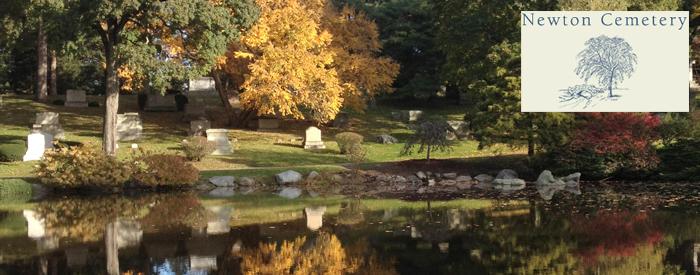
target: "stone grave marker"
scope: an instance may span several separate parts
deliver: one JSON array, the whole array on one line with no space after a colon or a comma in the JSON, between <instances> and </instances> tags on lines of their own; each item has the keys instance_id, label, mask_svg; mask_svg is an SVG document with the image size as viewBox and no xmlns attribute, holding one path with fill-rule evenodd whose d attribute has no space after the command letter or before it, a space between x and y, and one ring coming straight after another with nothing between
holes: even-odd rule
<instances>
[{"instance_id":1,"label":"stone grave marker","mask_svg":"<svg viewBox=\"0 0 700 275\"><path fill-rule=\"evenodd\" d=\"M210 121L206 120L195 120L190 122L190 130L189 134L192 136L203 136L205 135L207 130L211 129L211 125Z\"/></svg>"},{"instance_id":2,"label":"stone grave marker","mask_svg":"<svg viewBox=\"0 0 700 275\"><path fill-rule=\"evenodd\" d=\"M304 147L304 149L326 149L325 145L322 140L321 134L321 130L316 127L312 126L308 128L307 128L305 132Z\"/></svg>"},{"instance_id":3,"label":"stone grave marker","mask_svg":"<svg viewBox=\"0 0 700 275\"><path fill-rule=\"evenodd\" d=\"M66 95L65 106L68 107L88 107L88 103L86 99L86 92L83 90L75 90L71 89L66 91Z\"/></svg>"},{"instance_id":4,"label":"stone grave marker","mask_svg":"<svg viewBox=\"0 0 700 275\"><path fill-rule=\"evenodd\" d=\"M36 114L35 122L32 127L34 132L38 129L42 133L46 134L50 134L53 138L58 139L63 139L65 135L59 121L59 114L54 112L42 112Z\"/></svg>"},{"instance_id":5,"label":"stone grave marker","mask_svg":"<svg viewBox=\"0 0 700 275\"><path fill-rule=\"evenodd\" d=\"M26 152L23 157L23 161L30 161L39 160L42 158L46 148L47 148L46 144L47 138L43 133L30 133L27 138L27 145L28 147ZM53 138L48 138L50 140Z\"/></svg>"},{"instance_id":6,"label":"stone grave marker","mask_svg":"<svg viewBox=\"0 0 700 275\"><path fill-rule=\"evenodd\" d=\"M215 149L212 153L212 155L229 155L233 154L233 149L231 143L228 138L229 130L225 129L210 129L206 130L207 140L215 143Z\"/></svg>"},{"instance_id":7,"label":"stone grave marker","mask_svg":"<svg viewBox=\"0 0 700 275\"><path fill-rule=\"evenodd\" d=\"M188 102L185 106L185 112L184 117L185 121L189 121L196 120L206 119L206 106L203 98L198 96L191 96L188 98Z\"/></svg>"},{"instance_id":8,"label":"stone grave marker","mask_svg":"<svg viewBox=\"0 0 700 275\"><path fill-rule=\"evenodd\" d=\"M143 128L142 122L140 118L139 113L126 113L122 114L117 114L117 141L131 141L140 139L142 134Z\"/></svg>"},{"instance_id":9,"label":"stone grave marker","mask_svg":"<svg viewBox=\"0 0 700 275\"><path fill-rule=\"evenodd\" d=\"M175 100L175 95L165 95L165 96L158 94L149 94L147 97L146 104L144 108L145 111L177 111L177 108Z\"/></svg>"}]
</instances>

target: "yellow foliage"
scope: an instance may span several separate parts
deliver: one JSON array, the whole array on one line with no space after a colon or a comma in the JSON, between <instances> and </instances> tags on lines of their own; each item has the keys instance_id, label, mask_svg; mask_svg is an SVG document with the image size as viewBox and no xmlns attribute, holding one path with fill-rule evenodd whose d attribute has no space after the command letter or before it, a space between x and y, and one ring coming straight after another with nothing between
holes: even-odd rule
<instances>
[{"instance_id":1,"label":"yellow foliage","mask_svg":"<svg viewBox=\"0 0 700 275\"><path fill-rule=\"evenodd\" d=\"M131 69L130 69L128 65L123 65L118 68L117 69L117 75L121 82L121 89L126 91L130 91L130 92L134 90L136 84L135 79L135 72Z\"/></svg>"},{"instance_id":2,"label":"yellow foliage","mask_svg":"<svg viewBox=\"0 0 700 275\"><path fill-rule=\"evenodd\" d=\"M335 235L326 232L322 232L312 240L307 240L305 236L299 237L292 241L284 241L280 244L274 243L262 243L255 249L245 249L241 252L243 257L241 265L243 274L383 274L392 275L397 273L393 268L394 261L381 262L365 241L358 242L349 249L344 249L341 243Z\"/></svg>"},{"instance_id":3,"label":"yellow foliage","mask_svg":"<svg viewBox=\"0 0 700 275\"><path fill-rule=\"evenodd\" d=\"M346 7L339 11L328 0L257 0L261 10L261 15L257 23L243 35L240 42L233 43L225 57L219 60L219 67L231 76L241 91L241 102L244 106L257 110L259 115L284 116L299 119L311 119L321 122L331 121L344 105L361 109L367 99L383 91L391 91L391 85L398 72L398 65L389 58L378 57L380 46L376 24L368 19L364 15Z\"/></svg>"}]
</instances>

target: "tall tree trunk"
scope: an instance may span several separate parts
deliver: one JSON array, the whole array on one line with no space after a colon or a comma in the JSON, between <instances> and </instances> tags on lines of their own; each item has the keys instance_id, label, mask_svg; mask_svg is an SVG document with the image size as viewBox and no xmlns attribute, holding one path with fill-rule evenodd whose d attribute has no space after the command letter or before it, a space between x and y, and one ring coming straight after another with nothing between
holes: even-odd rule
<instances>
[{"instance_id":1,"label":"tall tree trunk","mask_svg":"<svg viewBox=\"0 0 700 275\"><path fill-rule=\"evenodd\" d=\"M105 105L105 114L103 124L103 149L108 155L115 156L116 154L116 130L117 116L119 104L119 90L116 72L116 58L114 55L114 46L110 40L105 47L105 58L106 62L105 75L106 97L104 107Z\"/></svg>"},{"instance_id":2,"label":"tall tree trunk","mask_svg":"<svg viewBox=\"0 0 700 275\"><path fill-rule=\"evenodd\" d=\"M117 226L116 222L112 222L106 225L105 236L105 249L107 261L106 266L107 274L112 275L118 275L119 273L118 245L117 242Z\"/></svg>"},{"instance_id":3,"label":"tall tree trunk","mask_svg":"<svg viewBox=\"0 0 700 275\"><path fill-rule=\"evenodd\" d=\"M39 18L38 27L37 42L36 46L37 56L36 88L35 95L36 100L41 101L46 101L48 97L47 86L48 57L47 40L47 36L43 25L43 21Z\"/></svg>"},{"instance_id":4,"label":"tall tree trunk","mask_svg":"<svg viewBox=\"0 0 700 275\"><path fill-rule=\"evenodd\" d=\"M50 74L49 91L49 95L54 96L58 95L58 91L57 82L58 78L57 69L57 55L56 50L51 50L49 55L50 63Z\"/></svg>"},{"instance_id":5,"label":"tall tree trunk","mask_svg":"<svg viewBox=\"0 0 700 275\"><path fill-rule=\"evenodd\" d=\"M431 162L430 161L431 145L427 145L427 157L426 155L427 162Z\"/></svg>"}]
</instances>

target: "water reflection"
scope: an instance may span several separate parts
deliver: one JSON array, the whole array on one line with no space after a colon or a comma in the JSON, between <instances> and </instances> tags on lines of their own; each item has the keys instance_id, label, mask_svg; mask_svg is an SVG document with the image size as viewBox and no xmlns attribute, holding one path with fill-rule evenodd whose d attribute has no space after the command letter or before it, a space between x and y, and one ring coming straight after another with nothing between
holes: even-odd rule
<instances>
[{"instance_id":1,"label":"water reflection","mask_svg":"<svg viewBox=\"0 0 700 275\"><path fill-rule=\"evenodd\" d=\"M51 200L27 205L27 209L0 208L0 227L0 274L273 274L571 274L675 274L691 273L697 271L700 246L700 217L678 211L643 212L632 209L601 209L586 213L542 208L546 202L475 200L429 201L371 200L352 199L336 196L299 196L292 200L273 194L255 194L225 198L183 193L166 195L162 194L134 197L75 198ZM538 187L537 191L548 201L557 192L575 193L576 189Z\"/></svg>"}]
</instances>

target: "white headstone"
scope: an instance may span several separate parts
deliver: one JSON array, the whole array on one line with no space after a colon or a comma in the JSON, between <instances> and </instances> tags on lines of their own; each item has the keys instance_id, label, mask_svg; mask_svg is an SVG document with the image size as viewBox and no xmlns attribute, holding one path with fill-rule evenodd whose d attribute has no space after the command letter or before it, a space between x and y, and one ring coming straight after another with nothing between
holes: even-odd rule
<instances>
[{"instance_id":1,"label":"white headstone","mask_svg":"<svg viewBox=\"0 0 700 275\"><path fill-rule=\"evenodd\" d=\"M27 146L28 146L27 151L23 158L23 161L30 161L39 160L42 158L46 148L46 144L47 138L45 134L39 133L33 133L28 135L28 139ZM48 139L51 140L52 138Z\"/></svg>"},{"instance_id":2,"label":"white headstone","mask_svg":"<svg viewBox=\"0 0 700 275\"><path fill-rule=\"evenodd\" d=\"M307 228L313 231L315 231L321 228L323 224L323 215L326 210L326 206L321 206L323 207L312 207L314 208L309 207L305 208L305 212Z\"/></svg>"},{"instance_id":3,"label":"white headstone","mask_svg":"<svg viewBox=\"0 0 700 275\"><path fill-rule=\"evenodd\" d=\"M86 92L83 90L68 90L67 89L66 94L65 106L70 107L87 107L88 105L87 101L86 100Z\"/></svg>"},{"instance_id":4,"label":"white headstone","mask_svg":"<svg viewBox=\"0 0 700 275\"><path fill-rule=\"evenodd\" d=\"M316 127L312 126L308 128L307 128L305 132L304 147L304 149L326 149L325 145L322 140L321 135L321 130Z\"/></svg>"},{"instance_id":5,"label":"white headstone","mask_svg":"<svg viewBox=\"0 0 700 275\"><path fill-rule=\"evenodd\" d=\"M205 91L203 92L215 91L215 82L213 78L211 77L200 77L200 78L189 80L189 92L200 92Z\"/></svg>"},{"instance_id":6,"label":"white headstone","mask_svg":"<svg viewBox=\"0 0 700 275\"><path fill-rule=\"evenodd\" d=\"M229 130L225 129L210 129L206 130L207 140L215 143L215 149L212 153L212 155L230 155L234 152L230 142L228 138Z\"/></svg>"},{"instance_id":7,"label":"white headstone","mask_svg":"<svg viewBox=\"0 0 700 275\"><path fill-rule=\"evenodd\" d=\"M140 139L142 134L143 128L142 122L138 113L126 113L122 114L117 114L117 141L131 141L135 140Z\"/></svg>"}]
</instances>

